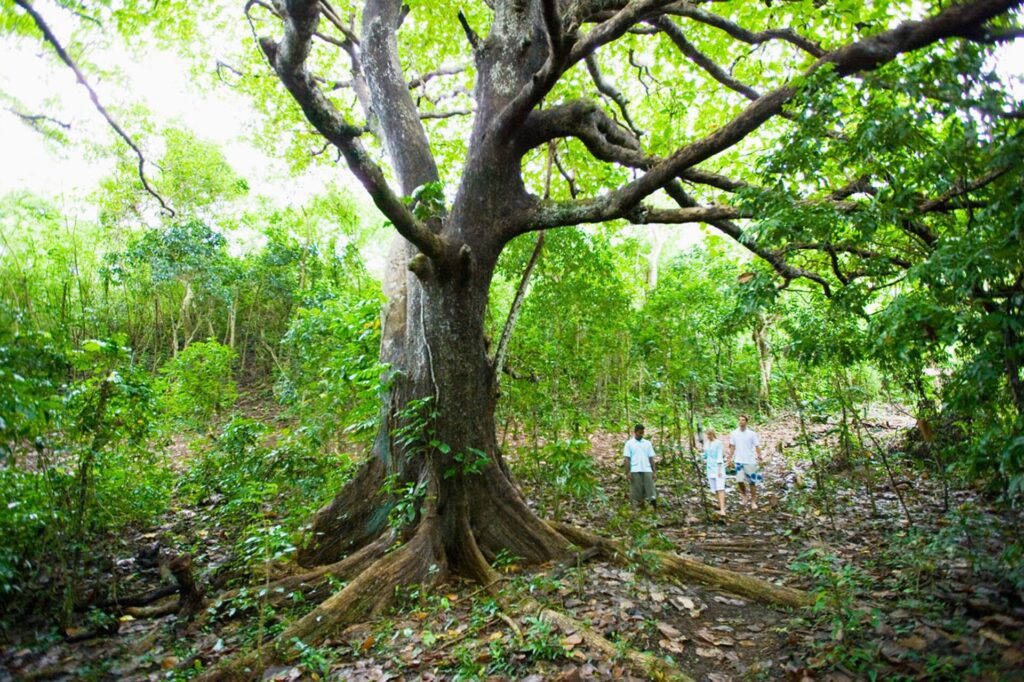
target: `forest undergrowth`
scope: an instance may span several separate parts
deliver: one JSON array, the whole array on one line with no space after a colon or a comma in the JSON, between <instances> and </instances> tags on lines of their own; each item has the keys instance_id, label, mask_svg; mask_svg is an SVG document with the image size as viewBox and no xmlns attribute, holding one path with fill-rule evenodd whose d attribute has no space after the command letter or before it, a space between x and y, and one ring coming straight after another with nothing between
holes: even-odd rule
<instances>
[{"instance_id":1,"label":"forest undergrowth","mask_svg":"<svg viewBox=\"0 0 1024 682\"><path fill-rule=\"evenodd\" d=\"M650 434L660 458L657 511L630 509L621 464L622 436L604 432L548 444L512 430L504 441L510 465L532 507L542 514L620 540L625 552L616 561L582 552L570 563L524 570L515 556L501 555L493 561L502 578L490 593L477 583L452 582L435 591L405 588L387 613L339 632L316 648L295 640L291 660L266 669L263 680L497 679L642 679L625 658L628 651L650 652L697 680L1010 679L1024 674L1024 576L1020 514L988 504L976 490L951 488L931 468L903 457L894 447L913 423L891 411L875 410L863 424L889 452L887 469L869 463L865 453L843 452L834 424L804 424L792 413L754 424L766 446L765 483L759 511L744 508L730 478L726 519L716 519L701 485L703 466L667 433ZM166 451L178 476L166 516L107 540L109 564L84 600L108 604L76 613L73 624L59 629L44 611L25 611L20 619L4 623L0 679L189 679L230 654L258 648L341 584L333 579L313 589L268 588L289 571L295 531L324 490L333 490L350 469L344 457L316 463L288 445L288 431L262 426L275 416L256 401L249 410L264 420L235 418L210 442L173 440ZM659 551L665 550L811 593L815 603L811 609L791 610L769 606L697 583L669 582L653 577ZM113 601L173 584L167 560L187 554L206 601L192 618L174 615L178 598L172 593L146 607L114 606ZM565 628L543 616L537 606L566 614L588 629ZM592 647L591 631L613 643L614 653Z\"/></svg>"}]
</instances>

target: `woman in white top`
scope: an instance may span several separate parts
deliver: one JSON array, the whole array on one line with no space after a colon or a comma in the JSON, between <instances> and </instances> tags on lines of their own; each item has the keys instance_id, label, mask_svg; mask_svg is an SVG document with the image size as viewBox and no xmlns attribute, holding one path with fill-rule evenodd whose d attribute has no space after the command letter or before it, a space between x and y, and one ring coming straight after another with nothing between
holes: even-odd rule
<instances>
[{"instance_id":1,"label":"woman in white top","mask_svg":"<svg viewBox=\"0 0 1024 682\"><path fill-rule=\"evenodd\" d=\"M724 447L722 442L718 440L716 431L712 428L708 428L705 434L707 440L704 446L704 454L708 484L712 492L716 493L719 507L718 515L725 516L725 468Z\"/></svg>"}]
</instances>

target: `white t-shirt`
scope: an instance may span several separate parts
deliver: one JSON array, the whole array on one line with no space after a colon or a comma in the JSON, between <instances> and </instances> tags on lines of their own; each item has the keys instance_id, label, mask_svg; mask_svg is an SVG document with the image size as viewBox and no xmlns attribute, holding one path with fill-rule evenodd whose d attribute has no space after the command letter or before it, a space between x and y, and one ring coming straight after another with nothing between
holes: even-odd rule
<instances>
[{"instance_id":1,"label":"white t-shirt","mask_svg":"<svg viewBox=\"0 0 1024 682\"><path fill-rule=\"evenodd\" d=\"M645 439L639 441L635 438L630 438L626 443L624 449L624 456L630 460L630 473L654 472L650 462L655 456L651 442Z\"/></svg>"},{"instance_id":2,"label":"white t-shirt","mask_svg":"<svg viewBox=\"0 0 1024 682\"><path fill-rule=\"evenodd\" d=\"M742 430L736 429L730 434L731 442L735 450L734 458L736 463L751 464L756 463L756 453L755 449L759 444L757 434L749 428Z\"/></svg>"}]
</instances>

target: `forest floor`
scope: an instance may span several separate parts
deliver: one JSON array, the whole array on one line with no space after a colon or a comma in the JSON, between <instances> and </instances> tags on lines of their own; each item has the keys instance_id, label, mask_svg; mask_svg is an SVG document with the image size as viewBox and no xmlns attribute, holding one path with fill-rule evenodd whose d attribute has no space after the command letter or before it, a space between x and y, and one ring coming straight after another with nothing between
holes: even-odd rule
<instances>
[{"instance_id":1,"label":"forest floor","mask_svg":"<svg viewBox=\"0 0 1024 682\"><path fill-rule=\"evenodd\" d=\"M563 520L620 540L629 548L625 565L593 560L571 567L520 568L513 557L501 557L501 600L485 595L477 584L453 583L427 595L410 588L387 614L339 633L321 647L297 647L295 661L266 670L263 680L391 680L438 679L609 680L636 679L623 662L590 651L579 632L564 631L512 607L528 597L588 624L619 646L671 657L682 671L700 681L748 680L961 679L998 680L1024 679L1024 571L1006 549L1021 546L1021 514L991 506L974 490L948 490L948 506L941 479L897 461L889 470L855 466L839 471L815 471L798 443L799 423L793 415L782 415L767 423L754 425L766 449L765 478L758 511L744 508L730 476L725 520L706 514L702 466L674 453L654 432L650 435L661 456L658 512L629 508L621 462L622 435L599 433L589 437L600 470L598 492L586 501L561 506ZM299 601L286 606L260 607L258 584L228 602L202 624L181 622L174 615L150 618L124 616L109 627L110 634L70 642L42 619L29 619L6 632L0 650L0 679L184 679L230 653L254 647L311 606ZM208 509L177 506L163 524L120 540L109 576L121 594L138 594L169 581L145 555L152 546L194 554L197 581L213 596L227 588L228 530L211 523ZM814 592L816 608L799 612L766 606L697 584L668 584L642 577L651 551L666 549L770 581ZM881 412L869 418L874 437L887 443L911 423L895 414ZM838 445L832 425L810 424L813 452L832 453ZM523 478L524 493L543 515L554 513L552 494ZM510 434L509 456L513 470L535 451ZM186 459L179 443L173 456Z\"/></svg>"}]
</instances>

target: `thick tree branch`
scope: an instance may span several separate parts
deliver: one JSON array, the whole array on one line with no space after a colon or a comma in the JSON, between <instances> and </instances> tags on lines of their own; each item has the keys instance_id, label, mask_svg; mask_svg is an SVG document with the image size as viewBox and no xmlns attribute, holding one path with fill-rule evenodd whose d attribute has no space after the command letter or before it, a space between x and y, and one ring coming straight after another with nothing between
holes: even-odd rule
<instances>
[{"instance_id":1,"label":"thick tree branch","mask_svg":"<svg viewBox=\"0 0 1024 682\"><path fill-rule=\"evenodd\" d=\"M474 113L472 109L460 109L444 111L428 112L422 112L418 115L421 120L438 119L445 119L454 117L471 115Z\"/></svg>"},{"instance_id":2,"label":"thick tree branch","mask_svg":"<svg viewBox=\"0 0 1024 682\"><path fill-rule=\"evenodd\" d=\"M690 43L681 27L665 15L652 21L653 25L667 35L681 52L685 56L706 72L719 83L753 101L761 96L758 91L734 78L720 66L700 51Z\"/></svg>"},{"instance_id":3,"label":"thick tree branch","mask_svg":"<svg viewBox=\"0 0 1024 682\"><path fill-rule=\"evenodd\" d=\"M676 2L665 9L665 14L672 14L685 17L721 30L737 40L753 45L757 45L773 40L779 40L787 42L815 57L822 57L825 53L821 46L789 29L769 29L757 32L751 31L739 25L720 16L696 7L689 2Z\"/></svg>"},{"instance_id":4,"label":"thick tree branch","mask_svg":"<svg viewBox=\"0 0 1024 682\"><path fill-rule=\"evenodd\" d=\"M999 29L985 26L972 33L963 36L971 41L986 44L1000 44L1013 41L1020 38L1024 37L1024 28L1020 27L1014 27Z\"/></svg>"},{"instance_id":5,"label":"thick tree branch","mask_svg":"<svg viewBox=\"0 0 1024 682\"><path fill-rule=\"evenodd\" d=\"M345 24L331 4L326 0L320 0L320 4L323 16L341 32L345 39L343 47L347 50L357 48L360 44L360 40L350 25Z\"/></svg>"},{"instance_id":6,"label":"thick tree branch","mask_svg":"<svg viewBox=\"0 0 1024 682\"><path fill-rule=\"evenodd\" d=\"M834 64L837 73L844 76L858 72L872 70L896 58L899 54L916 50L945 38L954 37L969 38L992 19L1021 5L1021 0L976 0L972 2L953 5L926 20L904 22L895 28L840 48L825 55L816 65L824 62Z\"/></svg>"},{"instance_id":7,"label":"thick tree branch","mask_svg":"<svg viewBox=\"0 0 1024 682\"><path fill-rule=\"evenodd\" d=\"M529 114L543 99L566 70L592 53L601 46L617 39L653 10L667 3L667 0L632 0L610 18L593 29L581 39L576 39L575 29L567 33L561 29L562 21L552 18L553 9L544 9L545 19L550 34L556 23L558 31L551 43L551 50L546 61L533 77L496 117L492 129L495 139L503 141L510 139ZM548 5L557 5L557 0L543 0ZM570 28L578 25L574 20L570 20Z\"/></svg>"},{"instance_id":8,"label":"thick tree branch","mask_svg":"<svg viewBox=\"0 0 1024 682\"><path fill-rule=\"evenodd\" d=\"M637 24L669 4L667 0L631 0L608 18L597 25L582 39L573 46L568 58L568 65L574 64L593 52L598 48L619 38Z\"/></svg>"},{"instance_id":9,"label":"thick tree branch","mask_svg":"<svg viewBox=\"0 0 1024 682\"><path fill-rule=\"evenodd\" d=\"M938 240L938 236L933 233L928 227L920 221L913 219L907 219L899 222L897 225L901 230L908 234L916 237L926 246L932 248Z\"/></svg>"},{"instance_id":10,"label":"thick tree branch","mask_svg":"<svg viewBox=\"0 0 1024 682\"><path fill-rule=\"evenodd\" d=\"M389 187L380 168L372 161L358 139L363 129L348 122L324 95L306 69L305 61L309 54L312 37L319 20L319 3L308 0L298 0L289 4L289 14L284 17L284 35L280 45L267 38L260 39L261 46L275 72L300 106L307 118L321 134L340 150L353 173L369 193L376 205L402 235L428 256L438 259L444 250L441 239L415 218L409 209Z\"/></svg>"},{"instance_id":11,"label":"thick tree branch","mask_svg":"<svg viewBox=\"0 0 1024 682\"><path fill-rule=\"evenodd\" d=\"M787 244L779 249L779 253L788 253L794 251L815 251L826 252L835 257L838 253L848 254L871 260L884 260L903 269L909 269L914 264L904 259L864 248L839 245L831 243L809 242L807 243L793 243Z\"/></svg>"},{"instance_id":12,"label":"thick tree branch","mask_svg":"<svg viewBox=\"0 0 1024 682\"><path fill-rule=\"evenodd\" d=\"M379 124L384 145L404 195L411 195L417 187L439 181L439 174L415 104L404 76L398 50L396 29L402 10L401 0L367 0L363 12L362 48L363 73L369 87L372 110Z\"/></svg>"},{"instance_id":13,"label":"thick tree branch","mask_svg":"<svg viewBox=\"0 0 1024 682\"><path fill-rule=\"evenodd\" d=\"M751 101L757 100L761 95L757 90L735 78L722 67L695 47L685 36L683 29L668 17L661 16L651 22L655 27L669 36L680 52L715 80L731 90L735 91ZM785 119L794 121L798 118L793 113L783 110L778 115ZM839 133L828 130L827 135L832 138L842 138Z\"/></svg>"},{"instance_id":14,"label":"thick tree branch","mask_svg":"<svg viewBox=\"0 0 1024 682\"><path fill-rule=\"evenodd\" d=\"M870 182L871 178L867 175L862 175L847 183L842 187L835 190L829 196L831 199L838 200L846 199L855 194L862 193L873 195L876 193Z\"/></svg>"},{"instance_id":15,"label":"thick tree branch","mask_svg":"<svg viewBox=\"0 0 1024 682\"><path fill-rule=\"evenodd\" d=\"M981 177L969 182L959 182L940 196L933 199L922 201L917 208L922 212L939 212L955 208L959 208L963 206L954 202L956 200L991 183L1007 173L1011 169L1007 167L1000 167L992 170Z\"/></svg>"},{"instance_id":16,"label":"thick tree branch","mask_svg":"<svg viewBox=\"0 0 1024 682\"><path fill-rule=\"evenodd\" d=\"M575 178L575 174L563 164L561 159L556 150L553 156L553 161L560 174L566 182L570 196L573 200L577 198L579 191Z\"/></svg>"},{"instance_id":17,"label":"thick tree branch","mask_svg":"<svg viewBox=\"0 0 1024 682\"><path fill-rule=\"evenodd\" d=\"M826 297L832 297L831 286L827 280L816 273L795 266L787 262L784 256L778 252L758 245L745 237L742 228L730 220L724 219L714 219L707 222L768 263L784 280L783 286L787 286L791 280L803 278L818 283ZM679 205L683 209L696 207L696 202L688 194L679 180L673 180L664 189Z\"/></svg>"},{"instance_id":18,"label":"thick tree branch","mask_svg":"<svg viewBox=\"0 0 1024 682\"><path fill-rule=\"evenodd\" d=\"M471 48L475 51L479 48L480 40L477 34L468 22L468 19L461 9L457 13L457 17L463 29Z\"/></svg>"},{"instance_id":19,"label":"thick tree branch","mask_svg":"<svg viewBox=\"0 0 1024 682\"><path fill-rule=\"evenodd\" d=\"M632 211L640 201L699 163L735 145L773 116L777 116L798 91L796 84L788 83L758 98L735 118L702 139L682 147L669 157L656 164L643 176L600 198L578 202L539 206L533 219L524 231L591 222L599 222L624 217ZM805 72L806 76L831 63L841 76L879 67L904 52L921 48L943 38L960 36L996 16L1021 4L1021 0L976 0L970 3L953 6L926 20L905 22L893 29L838 49L823 56Z\"/></svg>"},{"instance_id":20,"label":"thick tree branch","mask_svg":"<svg viewBox=\"0 0 1024 682\"><path fill-rule=\"evenodd\" d=\"M132 150L138 158L138 175L145 190L158 201L163 210L170 216L174 216L175 212L152 187L147 180L145 173L145 158L141 150L138 146L100 102L98 95L88 82L83 73L58 40L42 17L27 0L13 0L31 17L42 34L46 42L50 43L60 59L73 71L77 80L87 91L95 109L100 113L115 132Z\"/></svg>"},{"instance_id":21,"label":"thick tree branch","mask_svg":"<svg viewBox=\"0 0 1024 682\"><path fill-rule=\"evenodd\" d=\"M631 221L635 224L663 224L710 223L715 221L754 217L748 212L744 212L734 207L717 205L705 206L694 205L680 208L651 208L643 207L630 217Z\"/></svg>"},{"instance_id":22,"label":"thick tree branch","mask_svg":"<svg viewBox=\"0 0 1024 682\"><path fill-rule=\"evenodd\" d=\"M776 40L787 42L815 57L822 57L826 52L820 45L790 29L769 29L755 32L745 28L721 16L696 7L695 3L687 1L680 2L676 1L668 3L657 11L648 12L642 19L651 20L661 15L672 15L684 17L713 27L723 31L735 39L751 45L759 45L766 42ZM619 2L615 3L601 2L594 4L590 11L584 13L584 21L595 22L607 22L616 10L621 10L627 3ZM649 33L653 31L631 26L630 32L641 33Z\"/></svg>"}]
</instances>

